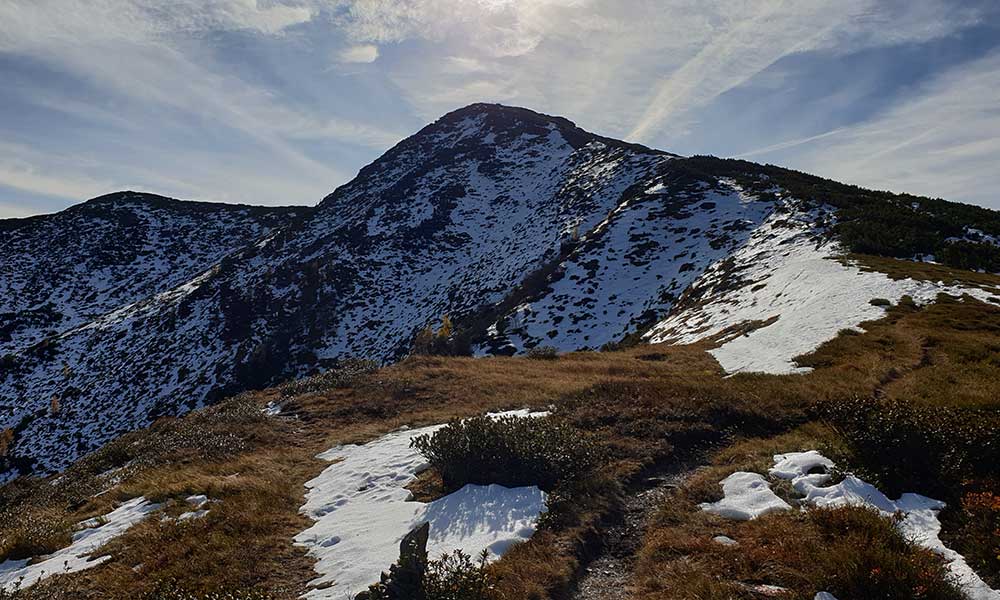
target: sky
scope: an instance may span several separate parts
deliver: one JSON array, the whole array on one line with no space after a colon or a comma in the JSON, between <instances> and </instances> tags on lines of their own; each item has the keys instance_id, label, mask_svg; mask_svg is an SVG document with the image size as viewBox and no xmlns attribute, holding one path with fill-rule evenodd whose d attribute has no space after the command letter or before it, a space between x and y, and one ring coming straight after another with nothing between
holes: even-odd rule
<instances>
[{"instance_id":1,"label":"sky","mask_svg":"<svg viewBox=\"0 0 1000 600\"><path fill-rule=\"evenodd\" d=\"M590 131L684 154L712 154L777 164L868 187L933 196L1000 209L1000 2L985 0L0 0L0 219L52 212L95 196L128 188L180 198L269 205L314 204L396 143L445 113L474 102L498 102L567 117Z\"/></svg>"}]
</instances>

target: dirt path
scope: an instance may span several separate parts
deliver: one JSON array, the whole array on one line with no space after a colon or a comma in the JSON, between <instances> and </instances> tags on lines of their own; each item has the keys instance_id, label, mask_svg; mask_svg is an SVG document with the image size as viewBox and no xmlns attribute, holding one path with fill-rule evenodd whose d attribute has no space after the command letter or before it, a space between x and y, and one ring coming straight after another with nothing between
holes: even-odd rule
<instances>
[{"instance_id":1,"label":"dirt path","mask_svg":"<svg viewBox=\"0 0 1000 600\"><path fill-rule=\"evenodd\" d=\"M606 534L602 553L588 565L578 583L575 592L570 596L575 600L623 600L631 597L628 588L635 554L640 549L647 526L657 510L683 481L692 473L693 469L685 467L675 469L662 475L646 478L627 493L622 521L609 528Z\"/></svg>"}]
</instances>

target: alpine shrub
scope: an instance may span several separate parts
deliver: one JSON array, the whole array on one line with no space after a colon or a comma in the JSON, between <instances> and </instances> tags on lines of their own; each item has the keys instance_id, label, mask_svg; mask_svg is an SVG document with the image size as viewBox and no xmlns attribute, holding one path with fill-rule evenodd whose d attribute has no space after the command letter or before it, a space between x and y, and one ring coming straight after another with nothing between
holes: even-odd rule
<instances>
[{"instance_id":1,"label":"alpine shrub","mask_svg":"<svg viewBox=\"0 0 1000 600\"><path fill-rule=\"evenodd\" d=\"M866 475L874 477L895 494L914 488L941 496L956 493L963 478L992 476L1000 459L1000 416L996 412L958 408L920 406L906 401L858 397L826 405L820 410L828 422L841 433L851 446Z\"/></svg>"},{"instance_id":2,"label":"alpine shrub","mask_svg":"<svg viewBox=\"0 0 1000 600\"><path fill-rule=\"evenodd\" d=\"M600 463L600 454L595 444L570 425L547 418L492 417L482 416L463 420L456 420L432 434L416 437L412 443L439 472L447 489L457 489L467 484L498 484L510 487L536 485L549 492L562 481L578 479L593 471Z\"/></svg>"},{"instance_id":3,"label":"alpine shrub","mask_svg":"<svg viewBox=\"0 0 1000 600\"><path fill-rule=\"evenodd\" d=\"M207 593L197 593L186 589L173 581L162 581L157 584L153 590L141 596L142 600L272 600L273 597L263 592L255 590L230 590Z\"/></svg>"},{"instance_id":4,"label":"alpine shrub","mask_svg":"<svg viewBox=\"0 0 1000 600\"><path fill-rule=\"evenodd\" d=\"M554 360L558 358L558 354L557 349L551 346L537 346L530 349L527 353L527 357L531 359L542 360Z\"/></svg>"},{"instance_id":5,"label":"alpine shrub","mask_svg":"<svg viewBox=\"0 0 1000 600\"><path fill-rule=\"evenodd\" d=\"M460 551L456 551L452 554L443 556L439 559L430 562L426 573L424 583L427 600L500 600L501 594L498 589L496 577L487 567L487 554L485 550L476 560Z\"/></svg>"},{"instance_id":6,"label":"alpine shrub","mask_svg":"<svg viewBox=\"0 0 1000 600\"><path fill-rule=\"evenodd\" d=\"M378 370L380 364L371 360L356 358L348 358L338 362L336 366L321 374L311 377L290 382L278 387L283 397L292 397L307 393L320 392L332 389L350 387L366 376Z\"/></svg>"},{"instance_id":7,"label":"alpine shrub","mask_svg":"<svg viewBox=\"0 0 1000 600\"><path fill-rule=\"evenodd\" d=\"M70 544L72 536L72 530L65 521L53 514L29 510L6 509L0 512L0 561L25 559L50 553Z\"/></svg>"}]
</instances>

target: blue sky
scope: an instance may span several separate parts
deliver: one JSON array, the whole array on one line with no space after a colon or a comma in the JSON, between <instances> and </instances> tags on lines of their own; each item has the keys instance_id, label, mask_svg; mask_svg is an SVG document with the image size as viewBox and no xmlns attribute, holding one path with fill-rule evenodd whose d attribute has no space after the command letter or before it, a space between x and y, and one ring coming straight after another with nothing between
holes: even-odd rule
<instances>
[{"instance_id":1,"label":"blue sky","mask_svg":"<svg viewBox=\"0 0 1000 600\"><path fill-rule=\"evenodd\" d=\"M0 218L51 212L96 195L120 189L138 189L181 198L262 204L314 204L399 140L448 111L478 101L501 102L568 117L587 129L684 154L707 153L779 164L870 187L916 193L1000 208L1000 5L991 0L143 0L1 0L0 5Z\"/></svg>"}]
</instances>

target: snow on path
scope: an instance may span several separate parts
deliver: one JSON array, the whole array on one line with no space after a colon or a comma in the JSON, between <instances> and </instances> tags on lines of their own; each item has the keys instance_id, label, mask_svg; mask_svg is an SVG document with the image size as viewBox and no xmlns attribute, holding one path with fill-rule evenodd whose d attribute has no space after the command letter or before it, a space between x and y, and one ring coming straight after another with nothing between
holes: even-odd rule
<instances>
[{"instance_id":1,"label":"snow on path","mask_svg":"<svg viewBox=\"0 0 1000 600\"><path fill-rule=\"evenodd\" d=\"M704 510L726 518L737 520L750 520L768 513L792 509L789 505L772 491L767 481L760 474L745 472L735 472L721 482L725 496L722 500L714 503L703 503L699 506Z\"/></svg>"},{"instance_id":2,"label":"snow on path","mask_svg":"<svg viewBox=\"0 0 1000 600\"><path fill-rule=\"evenodd\" d=\"M305 485L309 490L301 511L315 521L313 526L295 537L296 544L305 547L316 561L315 570L321 575L309 584L314 587L302 597L315 600L351 598L379 580L379 575L398 559L399 543L404 535L425 521L430 523L428 553L433 557L459 549L474 556L486 548L493 558L499 557L514 543L526 540L534 533L538 517L545 509L546 494L536 487L507 488L497 485L482 486L470 485L431 503L413 502L411 493L405 487L429 466L422 455L410 446L412 438L437 431L443 424L416 429L396 431L363 445L338 446L317 456L334 463ZM527 417L548 414L514 411L500 415Z\"/></svg>"},{"instance_id":3,"label":"snow on path","mask_svg":"<svg viewBox=\"0 0 1000 600\"><path fill-rule=\"evenodd\" d=\"M751 321L766 321L778 317L773 323L726 341L710 352L727 372L757 372L784 374L806 372L811 369L796 366L793 358L813 351L823 343L836 337L841 330L884 317L886 308L869 304L875 298L897 302L904 296L910 296L919 304L931 303L942 293L958 296L968 294L982 301L1000 295L982 289L909 279L893 280L883 273L864 271L856 265L844 265L839 258L844 252L836 243L820 243L805 225L789 226L786 214L777 214L757 230L746 245L724 261L716 264L695 284L695 288L721 289L707 294L711 299L706 305L677 312L655 325L646 336L649 342L693 343L717 335L729 327ZM738 276L744 285L729 289ZM737 266L729 270L726 260Z\"/></svg>"},{"instance_id":4,"label":"snow on path","mask_svg":"<svg viewBox=\"0 0 1000 600\"><path fill-rule=\"evenodd\" d=\"M128 501L103 517L82 522L82 529L74 533L71 545L44 557L36 557L30 566L28 559L18 560L10 560L0 563L0 589L11 591L18 586L25 588L36 583L40 580L53 575L79 571L94 567L108 560L109 556L90 558L91 554L145 518L152 512L159 509L161 505L151 503L142 496Z\"/></svg>"},{"instance_id":5,"label":"snow on path","mask_svg":"<svg viewBox=\"0 0 1000 600\"><path fill-rule=\"evenodd\" d=\"M848 475L839 484L824 486L832 477L828 472L835 464L816 450L774 455L774 466L768 471L772 477L791 481L793 489L804 496L803 502L819 507L862 506L873 508L888 516L900 514L904 517L898 526L908 539L942 556L960 588L972 600L1000 600L1000 591L991 589L972 569L961 554L946 547L939 536L942 527L937 514L946 506L943 502L913 493L903 494L898 500L892 501L874 486L852 475ZM721 502L701 504L701 509L729 518L740 520L751 519L771 511L791 508L774 494L764 477L754 473L738 472L724 479L722 483L726 496Z\"/></svg>"}]
</instances>

